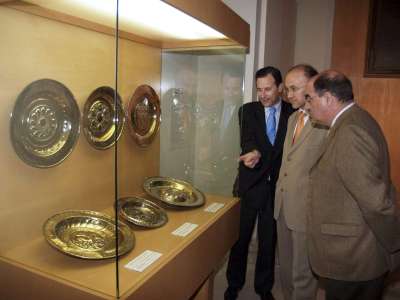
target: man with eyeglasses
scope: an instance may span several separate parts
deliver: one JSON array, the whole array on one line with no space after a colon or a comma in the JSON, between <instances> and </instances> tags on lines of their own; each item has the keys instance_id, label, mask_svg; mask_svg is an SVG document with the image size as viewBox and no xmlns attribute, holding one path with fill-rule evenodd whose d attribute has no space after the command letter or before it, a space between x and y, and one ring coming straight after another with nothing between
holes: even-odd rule
<instances>
[{"instance_id":1,"label":"man with eyeglasses","mask_svg":"<svg viewBox=\"0 0 400 300\"><path fill-rule=\"evenodd\" d=\"M286 75L284 80L286 96L293 108L298 110L290 116L283 152L282 164L279 175L275 197L275 207L274 216L277 221L279 267L282 290L285 300L311 300L316 298L317 288L317 280L312 273L307 254L306 231L306 217L309 181L308 173L319 148L327 133L327 128L313 123L304 109L305 103L305 87L310 78L316 75L317 71L311 65L301 64L291 68Z\"/></svg>"},{"instance_id":2,"label":"man with eyeglasses","mask_svg":"<svg viewBox=\"0 0 400 300\"><path fill-rule=\"evenodd\" d=\"M386 140L378 124L370 114L354 102L352 85L349 79L340 72L329 70L323 72L310 80L306 87L306 108L313 120L330 127L328 136L323 143L310 172L309 208L307 218L308 250L312 269L321 279L324 284L327 300L381 300L386 275L391 267L390 256L400 249L400 217L396 207L396 192L390 177L390 160Z\"/></svg>"}]
</instances>

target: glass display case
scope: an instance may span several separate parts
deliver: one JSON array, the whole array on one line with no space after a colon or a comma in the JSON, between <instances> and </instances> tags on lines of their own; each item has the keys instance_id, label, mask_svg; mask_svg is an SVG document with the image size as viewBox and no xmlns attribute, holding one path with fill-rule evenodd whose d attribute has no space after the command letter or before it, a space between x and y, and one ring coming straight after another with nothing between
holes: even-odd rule
<instances>
[{"instance_id":1,"label":"glass display case","mask_svg":"<svg viewBox=\"0 0 400 300\"><path fill-rule=\"evenodd\" d=\"M191 182L202 190L207 193L232 196L232 188L237 171L237 160L240 154L238 109L243 102L243 96L244 52L237 49L218 49L220 50L176 51L162 51L162 99L163 122L161 128L161 161L160 174L170 176Z\"/></svg>"},{"instance_id":2,"label":"glass display case","mask_svg":"<svg viewBox=\"0 0 400 300\"><path fill-rule=\"evenodd\" d=\"M27 1L0 1L0 65L2 70L0 85L2 130L4 139L0 155L3 195L0 199L0 275L0 294L7 299L106 299L158 299L162 292L171 299L188 299L199 289L235 240L239 202L230 196L239 152L237 110L242 101L245 50L248 45L248 25L219 1L207 0L200 9L190 1L56 0L31 0ZM170 36L184 28L183 23L199 36ZM218 21L222 16L231 21L239 21L238 30L229 30L224 22ZM227 237L211 250L207 247L223 233ZM212 8L221 13L209 18L203 13ZM153 28L159 22L162 29ZM201 22L189 16L197 16Z\"/></svg>"}]
</instances>

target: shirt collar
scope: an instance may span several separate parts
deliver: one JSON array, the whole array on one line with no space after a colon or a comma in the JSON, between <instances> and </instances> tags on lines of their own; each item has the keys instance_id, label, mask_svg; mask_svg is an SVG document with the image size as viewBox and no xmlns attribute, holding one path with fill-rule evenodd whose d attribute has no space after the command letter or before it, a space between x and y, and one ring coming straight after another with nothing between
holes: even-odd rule
<instances>
[{"instance_id":1,"label":"shirt collar","mask_svg":"<svg viewBox=\"0 0 400 300\"><path fill-rule=\"evenodd\" d=\"M272 106L266 107L264 107L265 112L269 112L269 108L272 107L274 107L276 109L276 113L280 113L281 109L282 103L281 104L282 100L280 98L277 103Z\"/></svg>"},{"instance_id":2,"label":"shirt collar","mask_svg":"<svg viewBox=\"0 0 400 300\"><path fill-rule=\"evenodd\" d=\"M342 108L339 112L335 117L332 122L330 127L333 127L340 115L341 115L355 104L355 103L353 100L351 103Z\"/></svg>"}]
</instances>

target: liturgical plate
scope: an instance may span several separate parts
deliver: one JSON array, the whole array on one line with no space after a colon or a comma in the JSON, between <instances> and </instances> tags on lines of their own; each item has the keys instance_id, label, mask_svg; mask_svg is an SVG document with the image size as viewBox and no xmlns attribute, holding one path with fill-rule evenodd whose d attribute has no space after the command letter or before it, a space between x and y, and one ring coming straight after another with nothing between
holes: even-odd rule
<instances>
[{"instance_id":1,"label":"liturgical plate","mask_svg":"<svg viewBox=\"0 0 400 300\"><path fill-rule=\"evenodd\" d=\"M205 195L200 191L187 182L167 177L151 177L146 179L143 185L145 191L151 196L169 205L177 207L197 207L203 205L205 202Z\"/></svg>"},{"instance_id":2,"label":"liturgical plate","mask_svg":"<svg viewBox=\"0 0 400 300\"><path fill-rule=\"evenodd\" d=\"M34 167L44 168L54 166L60 163L71 153L79 135L80 127L79 121L80 117L79 108L70 90L60 82L49 79L42 79L30 83L20 94L17 99L11 116L10 125L10 135L12 144L17 155L26 163Z\"/></svg>"},{"instance_id":3,"label":"liturgical plate","mask_svg":"<svg viewBox=\"0 0 400 300\"><path fill-rule=\"evenodd\" d=\"M168 219L166 212L160 207L156 204L151 201L138 197L128 197L119 199L118 204L119 215L125 220L138 226L149 228L154 228L159 227L167 223Z\"/></svg>"},{"instance_id":4,"label":"liturgical plate","mask_svg":"<svg viewBox=\"0 0 400 300\"><path fill-rule=\"evenodd\" d=\"M125 120L125 117L121 99L119 95L115 92L113 88L104 86L105 87L100 87L93 91L85 103L83 115L83 130L87 140L94 148L102 150L109 148L118 140L122 133ZM116 95L116 101L113 99Z\"/></svg>"},{"instance_id":5,"label":"liturgical plate","mask_svg":"<svg viewBox=\"0 0 400 300\"><path fill-rule=\"evenodd\" d=\"M137 144L142 147L148 146L154 139L159 129L161 120L161 111L159 98L153 88L148 85L140 85L135 91L130 100L127 111L127 116L130 133Z\"/></svg>"},{"instance_id":6,"label":"liturgical plate","mask_svg":"<svg viewBox=\"0 0 400 300\"><path fill-rule=\"evenodd\" d=\"M73 256L86 259L103 259L115 257L116 253L115 220L108 215L93 211L83 210L72 210L62 212L53 216L46 221L43 227L44 236L51 246L64 253ZM134 236L128 225L122 222L118 222L118 255L122 255L133 249L135 242Z\"/></svg>"}]
</instances>

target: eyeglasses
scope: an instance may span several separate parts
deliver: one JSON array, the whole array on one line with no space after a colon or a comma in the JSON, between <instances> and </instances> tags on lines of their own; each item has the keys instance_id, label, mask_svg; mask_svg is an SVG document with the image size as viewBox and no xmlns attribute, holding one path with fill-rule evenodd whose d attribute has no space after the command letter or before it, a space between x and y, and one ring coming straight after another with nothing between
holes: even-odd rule
<instances>
[{"instance_id":1,"label":"eyeglasses","mask_svg":"<svg viewBox=\"0 0 400 300\"><path fill-rule=\"evenodd\" d=\"M286 86L284 89L284 91L287 95L290 92L295 93L303 89L304 89L304 85L303 87L291 86L287 88Z\"/></svg>"},{"instance_id":2,"label":"eyeglasses","mask_svg":"<svg viewBox=\"0 0 400 300\"><path fill-rule=\"evenodd\" d=\"M308 94L305 95L305 100L306 102L310 102L314 100L316 98L314 97L313 97Z\"/></svg>"}]
</instances>

